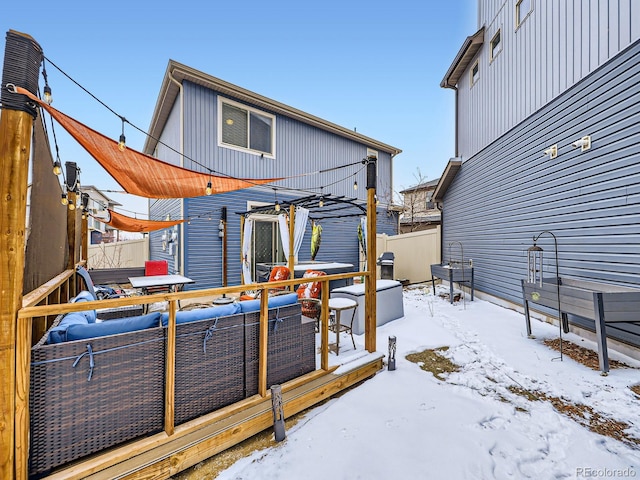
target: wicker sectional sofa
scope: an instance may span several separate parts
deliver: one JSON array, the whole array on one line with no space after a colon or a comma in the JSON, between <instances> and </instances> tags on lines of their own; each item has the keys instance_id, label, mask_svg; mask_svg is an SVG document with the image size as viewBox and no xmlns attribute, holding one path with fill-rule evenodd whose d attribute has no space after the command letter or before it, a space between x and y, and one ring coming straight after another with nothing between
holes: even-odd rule
<instances>
[{"instance_id":1,"label":"wicker sectional sofa","mask_svg":"<svg viewBox=\"0 0 640 480\"><path fill-rule=\"evenodd\" d=\"M162 431L164 427L164 380L168 315L158 313L101 322L95 322L95 312L87 311L59 316L40 341L32 347L30 397L30 477L35 478L83 457L134 439ZM175 423L180 424L256 394L258 390L259 301L249 301L176 313ZM304 323L296 293L269 298L267 385L282 383L314 370L316 366L314 323Z\"/></svg>"}]
</instances>

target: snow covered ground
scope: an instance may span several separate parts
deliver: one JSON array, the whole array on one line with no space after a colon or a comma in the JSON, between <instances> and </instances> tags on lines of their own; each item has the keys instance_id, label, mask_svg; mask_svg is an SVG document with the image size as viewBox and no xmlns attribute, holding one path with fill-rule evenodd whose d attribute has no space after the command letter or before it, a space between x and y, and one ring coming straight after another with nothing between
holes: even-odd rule
<instances>
[{"instance_id":1,"label":"snow covered ground","mask_svg":"<svg viewBox=\"0 0 640 480\"><path fill-rule=\"evenodd\" d=\"M255 452L221 473L218 479L334 479L517 479L640 478L640 399L629 387L640 383L640 362L610 351L610 358L622 361L634 368L612 369L607 377L564 356L543 344L544 338L558 338L558 327L533 320L534 339L527 339L523 314L480 300L450 303L424 288L404 289L405 316L377 329L378 352L387 352L389 335L397 338L396 371L384 370L356 388L310 411L287 432L287 439L267 449ZM439 379L405 358L408 353L449 346L442 354L461 368ZM590 420L613 419L629 426L624 432L626 442L595 433L588 428ZM355 352L347 335L341 339L340 361L347 362L363 355L364 336L357 336ZM596 345L573 334L564 334L565 340L594 349ZM587 405L593 410L571 418L572 409L555 406Z\"/></svg>"}]
</instances>

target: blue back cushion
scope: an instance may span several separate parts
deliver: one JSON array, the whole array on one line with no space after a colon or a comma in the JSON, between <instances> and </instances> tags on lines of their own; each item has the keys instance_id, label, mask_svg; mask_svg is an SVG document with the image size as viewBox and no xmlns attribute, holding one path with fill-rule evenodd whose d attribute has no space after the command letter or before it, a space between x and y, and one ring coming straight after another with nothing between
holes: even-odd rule
<instances>
[{"instance_id":1,"label":"blue back cushion","mask_svg":"<svg viewBox=\"0 0 640 480\"><path fill-rule=\"evenodd\" d=\"M87 317L80 312L73 312L64 316L61 320L58 325L49 330L47 344L54 344L67 341L67 331L70 326L75 325L88 325Z\"/></svg>"},{"instance_id":2,"label":"blue back cushion","mask_svg":"<svg viewBox=\"0 0 640 480\"><path fill-rule=\"evenodd\" d=\"M89 291L81 291L77 296L70 300L70 303L76 303L90 301L95 301L95 299ZM95 323L96 319L96 310L89 310L80 312L79 313L83 314L87 319L88 323Z\"/></svg>"},{"instance_id":3,"label":"blue back cushion","mask_svg":"<svg viewBox=\"0 0 640 480\"><path fill-rule=\"evenodd\" d=\"M160 326L160 312L155 312L145 315L104 321L99 323L87 324L74 324L69 326L66 333L67 341L78 340L124 333L142 330Z\"/></svg>"},{"instance_id":4,"label":"blue back cushion","mask_svg":"<svg viewBox=\"0 0 640 480\"><path fill-rule=\"evenodd\" d=\"M178 324L185 323L231 315L240 313L240 306L236 303L231 303L229 304L187 311L180 311L176 313L176 323ZM162 315L161 320L163 326L167 326L169 314L165 312Z\"/></svg>"},{"instance_id":5,"label":"blue back cushion","mask_svg":"<svg viewBox=\"0 0 640 480\"><path fill-rule=\"evenodd\" d=\"M268 300L268 308L272 308L279 307L287 305L291 305L297 303L298 299L297 293L291 293L282 295L270 296ZM260 310L260 299L252 300L239 302L241 312L246 313Z\"/></svg>"}]
</instances>

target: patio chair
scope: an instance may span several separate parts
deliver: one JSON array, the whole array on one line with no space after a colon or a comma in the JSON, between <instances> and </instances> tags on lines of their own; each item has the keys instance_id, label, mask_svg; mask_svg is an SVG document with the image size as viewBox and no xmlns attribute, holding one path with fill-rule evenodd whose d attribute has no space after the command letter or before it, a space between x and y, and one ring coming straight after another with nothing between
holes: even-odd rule
<instances>
[{"instance_id":1,"label":"patio chair","mask_svg":"<svg viewBox=\"0 0 640 480\"><path fill-rule=\"evenodd\" d=\"M116 298L128 297L129 295L125 293L117 291L111 287L100 285L95 285L89 272L83 266L76 266L76 273L82 280L85 285L85 292L88 292L89 298L79 294L76 298L83 296L85 300L100 300ZM98 312L98 317L104 320L108 319L119 318L138 315L143 312L143 308L137 304L132 306L111 308L107 309L100 309Z\"/></svg>"},{"instance_id":2,"label":"patio chair","mask_svg":"<svg viewBox=\"0 0 640 480\"><path fill-rule=\"evenodd\" d=\"M321 309L321 303L320 299L322 282L318 281L313 281L301 284L297 287L298 300L301 305L302 313L303 316L314 319L316 323L316 330L319 330L319 324ZM312 270L307 270L302 277L306 279L315 278L326 275L326 273L322 271Z\"/></svg>"},{"instance_id":3,"label":"patio chair","mask_svg":"<svg viewBox=\"0 0 640 480\"><path fill-rule=\"evenodd\" d=\"M110 287L102 285L95 285L88 270L81 266L76 266L76 274L81 277L85 285L87 291L93 296L94 300L101 300L105 299L127 297L126 293L116 291L116 290Z\"/></svg>"},{"instance_id":4,"label":"patio chair","mask_svg":"<svg viewBox=\"0 0 640 480\"><path fill-rule=\"evenodd\" d=\"M146 260L145 263L145 276L169 275L168 266L168 260ZM147 287L143 289L143 294L168 293L172 290L170 286L153 286L151 287Z\"/></svg>"},{"instance_id":5,"label":"patio chair","mask_svg":"<svg viewBox=\"0 0 640 480\"><path fill-rule=\"evenodd\" d=\"M276 266L271 270L268 282L272 282L288 280L290 276L290 271L288 267L284 266ZM261 291L261 289L255 293L250 293L246 292L241 295L240 298L241 301L246 300L250 300L259 298ZM269 295L275 294L286 293L288 287L276 287L268 290Z\"/></svg>"}]
</instances>

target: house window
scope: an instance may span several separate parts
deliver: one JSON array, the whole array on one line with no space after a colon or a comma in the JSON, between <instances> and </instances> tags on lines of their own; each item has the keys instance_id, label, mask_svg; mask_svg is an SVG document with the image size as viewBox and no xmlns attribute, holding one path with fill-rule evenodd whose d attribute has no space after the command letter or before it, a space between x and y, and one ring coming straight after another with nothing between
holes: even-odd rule
<instances>
[{"instance_id":1,"label":"house window","mask_svg":"<svg viewBox=\"0 0 640 480\"><path fill-rule=\"evenodd\" d=\"M471 76L470 78L471 82L471 86L473 86L477 81L479 77L479 65L478 60L476 60L471 70Z\"/></svg>"},{"instance_id":2,"label":"house window","mask_svg":"<svg viewBox=\"0 0 640 480\"><path fill-rule=\"evenodd\" d=\"M516 27L519 27L523 21L527 18L527 16L531 13L533 5L533 0L518 0L516 3Z\"/></svg>"},{"instance_id":3,"label":"house window","mask_svg":"<svg viewBox=\"0 0 640 480\"><path fill-rule=\"evenodd\" d=\"M490 57L492 62L495 57L502 50L501 35L501 33L499 29L493 37L490 44Z\"/></svg>"},{"instance_id":4,"label":"house window","mask_svg":"<svg viewBox=\"0 0 640 480\"><path fill-rule=\"evenodd\" d=\"M432 200L433 195L433 191L430 191L426 193L426 208L427 210L431 210L435 208L434 203Z\"/></svg>"},{"instance_id":5,"label":"house window","mask_svg":"<svg viewBox=\"0 0 640 480\"><path fill-rule=\"evenodd\" d=\"M274 156L275 122L275 116L229 100L219 98L219 132L220 144L223 146Z\"/></svg>"}]
</instances>

